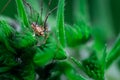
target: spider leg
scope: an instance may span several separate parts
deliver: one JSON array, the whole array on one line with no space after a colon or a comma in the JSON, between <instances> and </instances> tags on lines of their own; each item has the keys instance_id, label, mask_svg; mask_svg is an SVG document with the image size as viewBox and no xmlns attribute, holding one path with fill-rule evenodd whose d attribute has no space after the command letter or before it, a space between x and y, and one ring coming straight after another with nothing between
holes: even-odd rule
<instances>
[{"instance_id":1,"label":"spider leg","mask_svg":"<svg viewBox=\"0 0 120 80\"><path fill-rule=\"evenodd\" d=\"M32 6L25 0L23 0L24 4L29 7L30 11L30 15L32 16L33 14Z\"/></svg>"},{"instance_id":2,"label":"spider leg","mask_svg":"<svg viewBox=\"0 0 120 80\"><path fill-rule=\"evenodd\" d=\"M3 12L9 4L11 1L12 0L9 0L5 5L0 12L0 14L3 13Z\"/></svg>"},{"instance_id":3,"label":"spider leg","mask_svg":"<svg viewBox=\"0 0 120 80\"><path fill-rule=\"evenodd\" d=\"M44 23L43 27L44 25L44 29L46 29L46 23L48 18L51 13L57 9L57 6L54 8L49 12L48 13L46 16Z\"/></svg>"}]
</instances>

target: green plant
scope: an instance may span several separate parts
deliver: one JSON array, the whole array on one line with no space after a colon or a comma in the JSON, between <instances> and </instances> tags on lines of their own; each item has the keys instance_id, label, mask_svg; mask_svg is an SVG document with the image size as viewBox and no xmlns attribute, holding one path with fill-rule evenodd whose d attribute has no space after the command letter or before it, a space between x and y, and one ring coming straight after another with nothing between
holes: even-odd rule
<instances>
[{"instance_id":1,"label":"green plant","mask_svg":"<svg viewBox=\"0 0 120 80\"><path fill-rule=\"evenodd\" d=\"M96 44L89 47L88 47L86 43L89 43L94 36L93 35L96 29L91 28L89 23L90 23L87 10L87 0L85 0L75 1L81 4L78 9L78 12L72 20L66 20L71 22L74 18L74 24L66 24L65 21L65 0L59 0L58 3L57 10L57 14L56 21L54 17L54 19L55 23L51 29L49 33L45 32L45 36L36 35L34 30L32 28L31 23L35 21L37 17L38 19L38 23L39 27L43 27L40 25L44 23L44 21L42 21L42 16L36 17L38 15L39 11L34 10L34 9L31 3L31 6L33 10L33 14L31 17L30 13L31 14L24 5L25 4L23 0L15 0L16 2L17 7L18 15L16 15L16 22L15 22L19 27L20 29L13 28L14 26L10 23L9 19L0 16L0 80L62 80L61 76L64 79L73 80L87 80L91 79L100 80L105 80L105 75L106 71L110 66L113 62L115 60L119 57L120 53L120 36L118 36L118 38L115 42L109 52L108 50L108 46L104 44L101 45L104 45L100 51L98 47L95 46L100 44L98 42L97 44L97 39L93 39L93 43L95 43ZM79 52L76 52L81 48L86 48L87 46L87 49L90 56L89 57L84 59L85 60L80 60L78 59L83 57L76 58L79 54ZM71 49L75 50L74 56L67 52ZM46 34L49 34L47 38L46 39ZM48 23L48 26L52 24ZM27 2L29 3L30 0ZM71 0L72 3L73 0ZM94 34L97 35L97 33Z\"/></svg>"}]
</instances>

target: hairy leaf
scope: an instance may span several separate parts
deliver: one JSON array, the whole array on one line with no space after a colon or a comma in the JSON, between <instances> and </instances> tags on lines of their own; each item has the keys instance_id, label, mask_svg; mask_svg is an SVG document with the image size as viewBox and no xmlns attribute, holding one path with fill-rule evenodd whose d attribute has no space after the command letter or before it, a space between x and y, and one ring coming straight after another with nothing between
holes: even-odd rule
<instances>
[{"instance_id":1,"label":"hairy leaf","mask_svg":"<svg viewBox=\"0 0 120 80\"><path fill-rule=\"evenodd\" d=\"M117 59L120 55L120 34L117 39L113 45L110 51L107 56L107 60L106 58L107 62L107 67L109 67L112 63L113 61Z\"/></svg>"},{"instance_id":2,"label":"hairy leaf","mask_svg":"<svg viewBox=\"0 0 120 80\"><path fill-rule=\"evenodd\" d=\"M29 27L29 23L28 19L27 14L25 11L25 10L22 0L16 0L17 8L18 14L22 24L26 26L27 27Z\"/></svg>"},{"instance_id":3,"label":"hairy leaf","mask_svg":"<svg viewBox=\"0 0 120 80\"><path fill-rule=\"evenodd\" d=\"M57 17L57 26L58 34L58 38L62 46L65 47L65 36L64 23L64 2L66 1L62 0L59 0L58 6Z\"/></svg>"}]
</instances>

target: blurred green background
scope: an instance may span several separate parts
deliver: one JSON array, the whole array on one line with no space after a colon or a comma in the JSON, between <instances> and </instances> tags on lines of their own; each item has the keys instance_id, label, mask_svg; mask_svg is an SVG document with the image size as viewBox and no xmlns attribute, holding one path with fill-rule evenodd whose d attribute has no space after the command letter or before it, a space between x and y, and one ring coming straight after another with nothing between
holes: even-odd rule
<instances>
[{"instance_id":1,"label":"blurred green background","mask_svg":"<svg viewBox=\"0 0 120 80\"><path fill-rule=\"evenodd\" d=\"M91 34L94 41L95 42L94 45L95 50L99 52L100 51L103 49L105 43L106 43L111 46L113 42L119 34L120 32L120 0L65 0L65 24L69 24L72 25L78 23L80 19L81 20L85 21L88 25L90 25L91 30ZM7 6L3 12L1 12L1 11L8 1L9 0L1 0L0 3L0 17L1 15L6 16L15 19L16 19L17 11L15 0L11 0L11 1ZM40 11L40 1L38 0L27 0L35 10ZM58 4L58 0L53 0L51 6L48 6L48 4L49 0L43 0L45 8L44 10L51 9L52 9ZM53 18L53 19L50 18L51 21L52 19L54 24L56 17L56 11L52 14ZM119 63L118 64L119 69L120 67L120 60L119 60L115 62ZM113 77L109 77L111 78L107 80L115 80L115 78ZM111 70L107 72L109 73L113 70L115 71L114 68L110 68ZM120 71L118 72L114 73L120 75ZM120 78L116 78L116 80L120 80ZM107 74L109 75L107 76L111 76L111 74Z\"/></svg>"}]
</instances>

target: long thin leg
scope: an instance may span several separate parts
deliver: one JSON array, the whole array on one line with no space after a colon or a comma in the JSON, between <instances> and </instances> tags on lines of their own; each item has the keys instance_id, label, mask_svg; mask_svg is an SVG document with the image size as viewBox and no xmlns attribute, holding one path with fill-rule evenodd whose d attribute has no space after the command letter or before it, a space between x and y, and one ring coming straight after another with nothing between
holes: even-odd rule
<instances>
[{"instance_id":1,"label":"long thin leg","mask_svg":"<svg viewBox=\"0 0 120 80\"><path fill-rule=\"evenodd\" d=\"M48 4L49 5L47 6L50 7L52 0L49 0ZM49 11L49 9L48 7L47 11L46 12L46 16Z\"/></svg>"},{"instance_id":2,"label":"long thin leg","mask_svg":"<svg viewBox=\"0 0 120 80\"><path fill-rule=\"evenodd\" d=\"M33 12L32 9L31 5L27 2L25 1L27 0L23 0L24 3L29 7L31 16L32 16L33 13L31 12Z\"/></svg>"},{"instance_id":3,"label":"long thin leg","mask_svg":"<svg viewBox=\"0 0 120 80\"><path fill-rule=\"evenodd\" d=\"M0 12L0 14L3 13L3 12L7 7L11 1L12 0L8 0L8 1L5 5Z\"/></svg>"},{"instance_id":4,"label":"long thin leg","mask_svg":"<svg viewBox=\"0 0 120 80\"><path fill-rule=\"evenodd\" d=\"M42 20L43 8L43 0L40 0L40 4L41 10L41 20Z\"/></svg>"},{"instance_id":5,"label":"long thin leg","mask_svg":"<svg viewBox=\"0 0 120 80\"><path fill-rule=\"evenodd\" d=\"M48 41L49 33L46 33L43 41L43 44L46 44L47 39Z\"/></svg>"},{"instance_id":6,"label":"long thin leg","mask_svg":"<svg viewBox=\"0 0 120 80\"><path fill-rule=\"evenodd\" d=\"M49 12L49 8L52 2L52 0L49 0L48 4L48 8L47 9L45 19L46 17Z\"/></svg>"},{"instance_id":7,"label":"long thin leg","mask_svg":"<svg viewBox=\"0 0 120 80\"><path fill-rule=\"evenodd\" d=\"M57 6L54 8L49 12L48 13L45 18L44 25L43 25L46 30L46 23L48 18L51 13L57 9Z\"/></svg>"}]
</instances>

